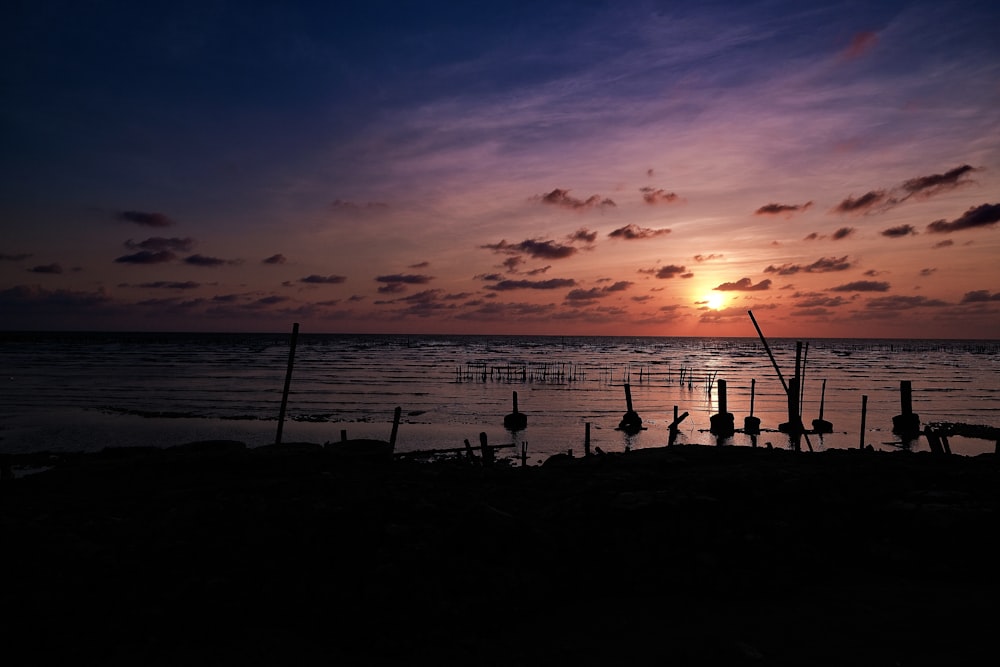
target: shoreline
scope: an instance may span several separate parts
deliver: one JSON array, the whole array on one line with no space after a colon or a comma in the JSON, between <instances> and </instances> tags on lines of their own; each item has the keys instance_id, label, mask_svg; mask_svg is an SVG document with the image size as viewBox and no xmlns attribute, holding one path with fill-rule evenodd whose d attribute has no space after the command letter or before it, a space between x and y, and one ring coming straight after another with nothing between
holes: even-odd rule
<instances>
[{"instance_id":1,"label":"shoreline","mask_svg":"<svg viewBox=\"0 0 1000 667\"><path fill-rule=\"evenodd\" d=\"M979 655L990 655L997 585L992 541L1000 499L1000 457L853 450L815 452L687 445L554 461L529 468L472 466L452 462L375 464L328 456L314 444L254 447L215 442L165 449L142 448L76 455L49 471L1 484L8 601L19 613L9 634L21 646L32 646L38 665L62 658L116 664L267 664L342 660L350 664L379 664L422 657L449 664L515 664L677 661L683 664L976 664Z\"/></svg>"}]
</instances>

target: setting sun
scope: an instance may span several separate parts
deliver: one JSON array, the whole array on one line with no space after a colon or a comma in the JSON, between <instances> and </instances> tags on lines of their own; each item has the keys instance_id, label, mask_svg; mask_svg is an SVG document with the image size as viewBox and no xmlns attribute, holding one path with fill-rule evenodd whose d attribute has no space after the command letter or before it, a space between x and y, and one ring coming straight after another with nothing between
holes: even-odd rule
<instances>
[{"instance_id":1,"label":"setting sun","mask_svg":"<svg viewBox=\"0 0 1000 667\"><path fill-rule=\"evenodd\" d=\"M719 294L709 294L704 297L704 302L707 306L709 308L713 310L719 310L724 304L725 299L723 295Z\"/></svg>"}]
</instances>

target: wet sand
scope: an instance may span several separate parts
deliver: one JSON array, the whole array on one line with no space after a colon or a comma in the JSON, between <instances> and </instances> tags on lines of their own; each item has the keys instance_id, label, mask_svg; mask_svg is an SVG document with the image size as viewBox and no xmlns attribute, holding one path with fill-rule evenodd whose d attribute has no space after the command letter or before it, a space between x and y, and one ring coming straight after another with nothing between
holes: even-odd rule
<instances>
[{"instance_id":1,"label":"wet sand","mask_svg":"<svg viewBox=\"0 0 1000 667\"><path fill-rule=\"evenodd\" d=\"M1000 460L994 455L944 457L927 453L836 450L813 453L734 447L681 446L558 461L524 469L450 463L358 462L306 445L244 449L240 444L214 443L165 449L137 448L61 456L53 470L0 484L4 565L5 653L19 664L385 664L418 661L445 664L599 664L912 665L993 663L998 588L995 537L1000 496Z\"/></svg>"}]
</instances>

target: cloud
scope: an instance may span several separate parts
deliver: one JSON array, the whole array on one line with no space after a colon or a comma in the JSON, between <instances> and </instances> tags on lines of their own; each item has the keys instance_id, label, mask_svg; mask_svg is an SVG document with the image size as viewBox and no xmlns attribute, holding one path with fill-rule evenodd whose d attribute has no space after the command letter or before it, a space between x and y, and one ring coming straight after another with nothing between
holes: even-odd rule
<instances>
[{"instance_id":1,"label":"cloud","mask_svg":"<svg viewBox=\"0 0 1000 667\"><path fill-rule=\"evenodd\" d=\"M383 275L375 277L375 281L384 283L401 284L427 284L435 277L426 275L414 274L391 274L389 275Z\"/></svg>"},{"instance_id":2,"label":"cloud","mask_svg":"<svg viewBox=\"0 0 1000 667\"><path fill-rule=\"evenodd\" d=\"M655 189L651 187L640 188L645 203L652 205L673 203L679 199L678 195L673 192L668 192L662 189Z\"/></svg>"},{"instance_id":3,"label":"cloud","mask_svg":"<svg viewBox=\"0 0 1000 667\"><path fill-rule=\"evenodd\" d=\"M667 265L658 268L640 269L639 273L654 275L657 279L670 279L677 276L686 277L691 277L693 274L688 273L685 266Z\"/></svg>"},{"instance_id":4,"label":"cloud","mask_svg":"<svg viewBox=\"0 0 1000 667\"><path fill-rule=\"evenodd\" d=\"M520 280L504 280L492 285L488 286L487 289L498 291L507 291L519 289L530 289L543 290L558 289L576 286L576 281L572 279L549 279L540 281Z\"/></svg>"},{"instance_id":5,"label":"cloud","mask_svg":"<svg viewBox=\"0 0 1000 667\"><path fill-rule=\"evenodd\" d=\"M27 270L30 272L42 274L62 274L63 270L60 264L56 263L45 265L41 265L33 267Z\"/></svg>"},{"instance_id":6,"label":"cloud","mask_svg":"<svg viewBox=\"0 0 1000 667\"><path fill-rule=\"evenodd\" d=\"M839 292L887 292L890 288L889 282L873 281L855 281L827 289L828 291Z\"/></svg>"},{"instance_id":7,"label":"cloud","mask_svg":"<svg viewBox=\"0 0 1000 667\"><path fill-rule=\"evenodd\" d=\"M889 204L895 201L888 198L888 194L883 190L874 190L866 193L856 198L848 197L841 201L834 209L835 212L845 214L861 214L868 213L877 206Z\"/></svg>"},{"instance_id":8,"label":"cloud","mask_svg":"<svg viewBox=\"0 0 1000 667\"><path fill-rule=\"evenodd\" d=\"M706 255L698 254L693 257L694 260L700 263L701 262L725 258L723 254L717 254L713 253L713 254Z\"/></svg>"},{"instance_id":9,"label":"cloud","mask_svg":"<svg viewBox=\"0 0 1000 667\"><path fill-rule=\"evenodd\" d=\"M551 266L552 265L545 265L547 266L537 268L526 272L526 275L532 276L539 275L547 273Z\"/></svg>"},{"instance_id":10,"label":"cloud","mask_svg":"<svg viewBox=\"0 0 1000 667\"><path fill-rule=\"evenodd\" d=\"M504 276L502 274L494 273L489 274L478 274L474 276L474 279L480 280L488 282L497 282L503 280Z\"/></svg>"},{"instance_id":11,"label":"cloud","mask_svg":"<svg viewBox=\"0 0 1000 667\"><path fill-rule=\"evenodd\" d=\"M406 290L405 286L401 283L389 283L378 287L377 291L384 294L397 293L403 292Z\"/></svg>"},{"instance_id":12,"label":"cloud","mask_svg":"<svg viewBox=\"0 0 1000 667\"><path fill-rule=\"evenodd\" d=\"M796 303L796 307L801 309L816 308L825 308L838 307L849 302L841 296L831 297L820 295L811 295L802 299Z\"/></svg>"},{"instance_id":13,"label":"cloud","mask_svg":"<svg viewBox=\"0 0 1000 667\"><path fill-rule=\"evenodd\" d=\"M525 254L531 257L541 259L562 259L572 256L579 250L575 247L559 244L552 240L528 239L516 244L510 244L503 240L496 244L487 244L479 247L491 250L497 253L506 254Z\"/></svg>"},{"instance_id":14,"label":"cloud","mask_svg":"<svg viewBox=\"0 0 1000 667\"><path fill-rule=\"evenodd\" d=\"M299 283L316 284L339 284L344 282L348 279L344 276L338 275L332 275L324 276L313 274L299 279Z\"/></svg>"},{"instance_id":15,"label":"cloud","mask_svg":"<svg viewBox=\"0 0 1000 667\"><path fill-rule=\"evenodd\" d=\"M754 213L754 215L784 215L789 216L793 213L806 211L813 205L813 201L809 201L804 204L788 204L770 203L759 208Z\"/></svg>"},{"instance_id":16,"label":"cloud","mask_svg":"<svg viewBox=\"0 0 1000 667\"><path fill-rule=\"evenodd\" d=\"M770 279L766 279L754 285L750 278L745 277L735 282L723 283L712 289L719 291L764 291L770 289L772 282Z\"/></svg>"},{"instance_id":17,"label":"cloud","mask_svg":"<svg viewBox=\"0 0 1000 667\"><path fill-rule=\"evenodd\" d=\"M966 292L961 301L962 304L971 303L980 303L985 302L1000 301L1000 292L991 294L988 290L973 290L975 291Z\"/></svg>"},{"instance_id":18,"label":"cloud","mask_svg":"<svg viewBox=\"0 0 1000 667\"><path fill-rule=\"evenodd\" d=\"M880 297L869 300L866 305L867 309L871 310L892 311L905 310L922 307L939 307L951 305L946 302L921 296L889 296L887 297Z\"/></svg>"},{"instance_id":19,"label":"cloud","mask_svg":"<svg viewBox=\"0 0 1000 667\"><path fill-rule=\"evenodd\" d=\"M165 263L172 261L177 258L176 254L170 251L166 250L155 252L145 250L132 254L119 257L113 261L117 263L139 264L144 265Z\"/></svg>"},{"instance_id":20,"label":"cloud","mask_svg":"<svg viewBox=\"0 0 1000 667\"><path fill-rule=\"evenodd\" d=\"M29 258L34 255L27 253L16 253L10 254L0 253L0 261L21 261L25 259Z\"/></svg>"},{"instance_id":21,"label":"cloud","mask_svg":"<svg viewBox=\"0 0 1000 667\"><path fill-rule=\"evenodd\" d=\"M848 261L848 256L844 256L839 258L827 257L823 257L819 259L811 264L805 266L794 264L786 264L779 266L770 265L764 269L764 273L774 273L780 275L793 275L800 272L817 273L822 273L846 270L852 267L852 263Z\"/></svg>"},{"instance_id":22,"label":"cloud","mask_svg":"<svg viewBox=\"0 0 1000 667\"><path fill-rule=\"evenodd\" d=\"M633 224L629 224L625 226L614 230L608 234L608 238L620 238L626 240L636 240L652 238L671 233L671 230L666 228L656 229L643 228Z\"/></svg>"},{"instance_id":23,"label":"cloud","mask_svg":"<svg viewBox=\"0 0 1000 667\"><path fill-rule=\"evenodd\" d=\"M598 195L593 195L585 200L580 200L569 195L570 190L556 188L552 191L539 197L543 203L576 210L598 207L602 208L607 207L616 207L615 202L607 198L602 198Z\"/></svg>"},{"instance_id":24,"label":"cloud","mask_svg":"<svg viewBox=\"0 0 1000 667\"><path fill-rule=\"evenodd\" d=\"M806 236L803 240L808 241L819 240L817 239L823 238L817 233L813 232Z\"/></svg>"},{"instance_id":25,"label":"cloud","mask_svg":"<svg viewBox=\"0 0 1000 667\"><path fill-rule=\"evenodd\" d=\"M575 232L567 236L570 242L581 242L590 245L596 242L598 234L596 231L592 231L584 227L582 227Z\"/></svg>"},{"instance_id":26,"label":"cloud","mask_svg":"<svg viewBox=\"0 0 1000 667\"><path fill-rule=\"evenodd\" d=\"M977 170L969 165L962 165L944 173L910 179L901 184L901 188L911 195L917 195L921 197L928 197L969 184L971 181L961 179L969 174Z\"/></svg>"},{"instance_id":27,"label":"cloud","mask_svg":"<svg viewBox=\"0 0 1000 667\"><path fill-rule=\"evenodd\" d=\"M166 250L180 252L187 252L191 250L195 243L193 239L189 237L181 238L173 237L169 238L159 237L152 237L139 242L135 242L130 239L124 243L125 247L131 249L146 250L156 252Z\"/></svg>"},{"instance_id":28,"label":"cloud","mask_svg":"<svg viewBox=\"0 0 1000 667\"><path fill-rule=\"evenodd\" d=\"M608 296L616 292L621 292L626 290L634 284L629 281L619 281L610 286L599 288L592 288L587 290L581 289L576 289L569 292L564 299L568 302L573 302L580 304L597 300Z\"/></svg>"},{"instance_id":29,"label":"cloud","mask_svg":"<svg viewBox=\"0 0 1000 667\"><path fill-rule=\"evenodd\" d=\"M170 281L153 281L139 284L135 287L155 289L179 289L183 290L190 289L194 289L200 287L200 283L189 281L180 282Z\"/></svg>"},{"instance_id":30,"label":"cloud","mask_svg":"<svg viewBox=\"0 0 1000 667\"><path fill-rule=\"evenodd\" d=\"M881 235L890 238L901 238L906 236L915 235L918 233L912 225L908 224L901 225L888 228L880 232Z\"/></svg>"},{"instance_id":31,"label":"cloud","mask_svg":"<svg viewBox=\"0 0 1000 667\"><path fill-rule=\"evenodd\" d=\"M417 269L426 268L430 266L430 262L426 261L422 261L408 266L407 268L413 269Z\"/></svg>"},{"instance_id":32,"label":"cloud","mask_svg":"<svg viewBox=\"0 0 1000 667\"><path fill-rule=\"evenodd\" d=\"M215 257L201 255L200 253L186 257L183 261L187 264L204 267L216 267L228 264L233 265L240 264L241 260L227 260Z\"/></svg>"},{"instance_id":33,"label":"cloud","mask_svg":"<svg viewBox=\"0 0 1000 667\"><path fill-rule=\"evenodd\" d=\"M856 231L853 227L842 227L835 231L832 236L833 240L841 240L850 236Z\"/></svg>"},{"instance_id":34,"label":"cloud","mask_svg":"<svg viewBox=\"0 0 1000 667\"><path fill-rule=\"evenodd\" d=\"M920 270L919 275L922 277L928 277L934 274L938 270L935 268L924 268Z\"/></svg>"},{"instance_id":35,"label":"cloud","mask_svg":"<svg viewBox=\"0 0 1000 667\"><path fill-rule=\"evenodd\" d=\"M954 245L954 241L947 239L949 240L944 240L937 243L932 247L936 249L941 248L949 247Z\"/></svg>"},{"instance_id":36,"label":"cloud","mask_svg":"<svg viewBox=\"0 0 1000 667\"><path fill-rule=\"evenodd\" d=\"M162 213L133 211L122 211L117 214L117 219L123 221L150 227L165 227L174 225L175 221Z\"/></svg>"},{"instance_id":37,"label":"cloud","mask_svg":"<svg viewBox=\"0 0 1000 667\"><path fill-rule=\"evenodd\" d=\"M931 233L947 233L980 227L991 227L1000 220L1000 203L996 204L984 204L977 207L971 207L960 217L950 222L943 220L938 220L927 225L927 231Z\"/></svg>"},{"instance_id":38,"label":"cloud","mask_svg":"<svg viewBox=\"0 0 1000 667\"><path fill-rule=\"evenodd\" d=\"M847 60L853 60L861 57L873 49L878 41L878 34L872 31L862 31L854 35L850 43L842 53L842 57Z\"/></svg>"},{"instance_id":39,"label":"cloud","mask_svg":"<svg viewBox=\"0 0 1000 667\"><path fill-rule=\"evenodd\" d=\"M275 265L280 264L284 264L287 260L283 254L279 253L270 256L262 260L262 263Z\"/></svg>"}]
</instances>

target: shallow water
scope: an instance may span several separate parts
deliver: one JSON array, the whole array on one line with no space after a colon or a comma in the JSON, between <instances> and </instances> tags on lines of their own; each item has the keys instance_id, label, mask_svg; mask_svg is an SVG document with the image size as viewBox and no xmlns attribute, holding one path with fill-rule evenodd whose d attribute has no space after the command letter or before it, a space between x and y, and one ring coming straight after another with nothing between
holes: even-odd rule
<instances>
[{"instance_id":1,"label":"shallow water","mask_svg":"<svg viewBox=\"0 0 1000 667\"><path fill-rule=\"evenodd\" d=\"M461 446L465 438L476 444L482 431L492 444L528 442L529 461L566 449L582 455L586 424L591 423L591 445L610 451L666 445L675 406L690 415L681 423L679 443L716 443L709 429L711 415L719 411L719 379L727 382L727 407L739 429L749 412L754 380L754 415L762 421L758 445L792 446L775 428L788 419L784 388L758 338L719 338L301 335L298 339L282 440L324 442L347 436L388 438L395 406L403 408L397 448L404 451ZM0 451L86 450L142 444L164 446L203 439L234 438L255 446L274 441L291 336L248 334L0 334ZM801 441L802 449L859 447L862 395L868 396L864 442L878 449L927 449L923 438L905 444L891 433L892 416L900 413L900 380L912 382L913 408L923 424L940 421L1000 426L999 342L814 339L801 341L804 364L803 422L808 426L821 412L835 432ZM794 376L796 340L778 339L768 341L786 382ZM616 429L626 409L625 383L646 429L631 437ZM515 391L528 428L514 435L502 427ZM971 454L992 451L995 443L955 437L950 444L956 453ZM738 432L724 444L750 446L750 437Z\"/></svg>"}]
</instances>

